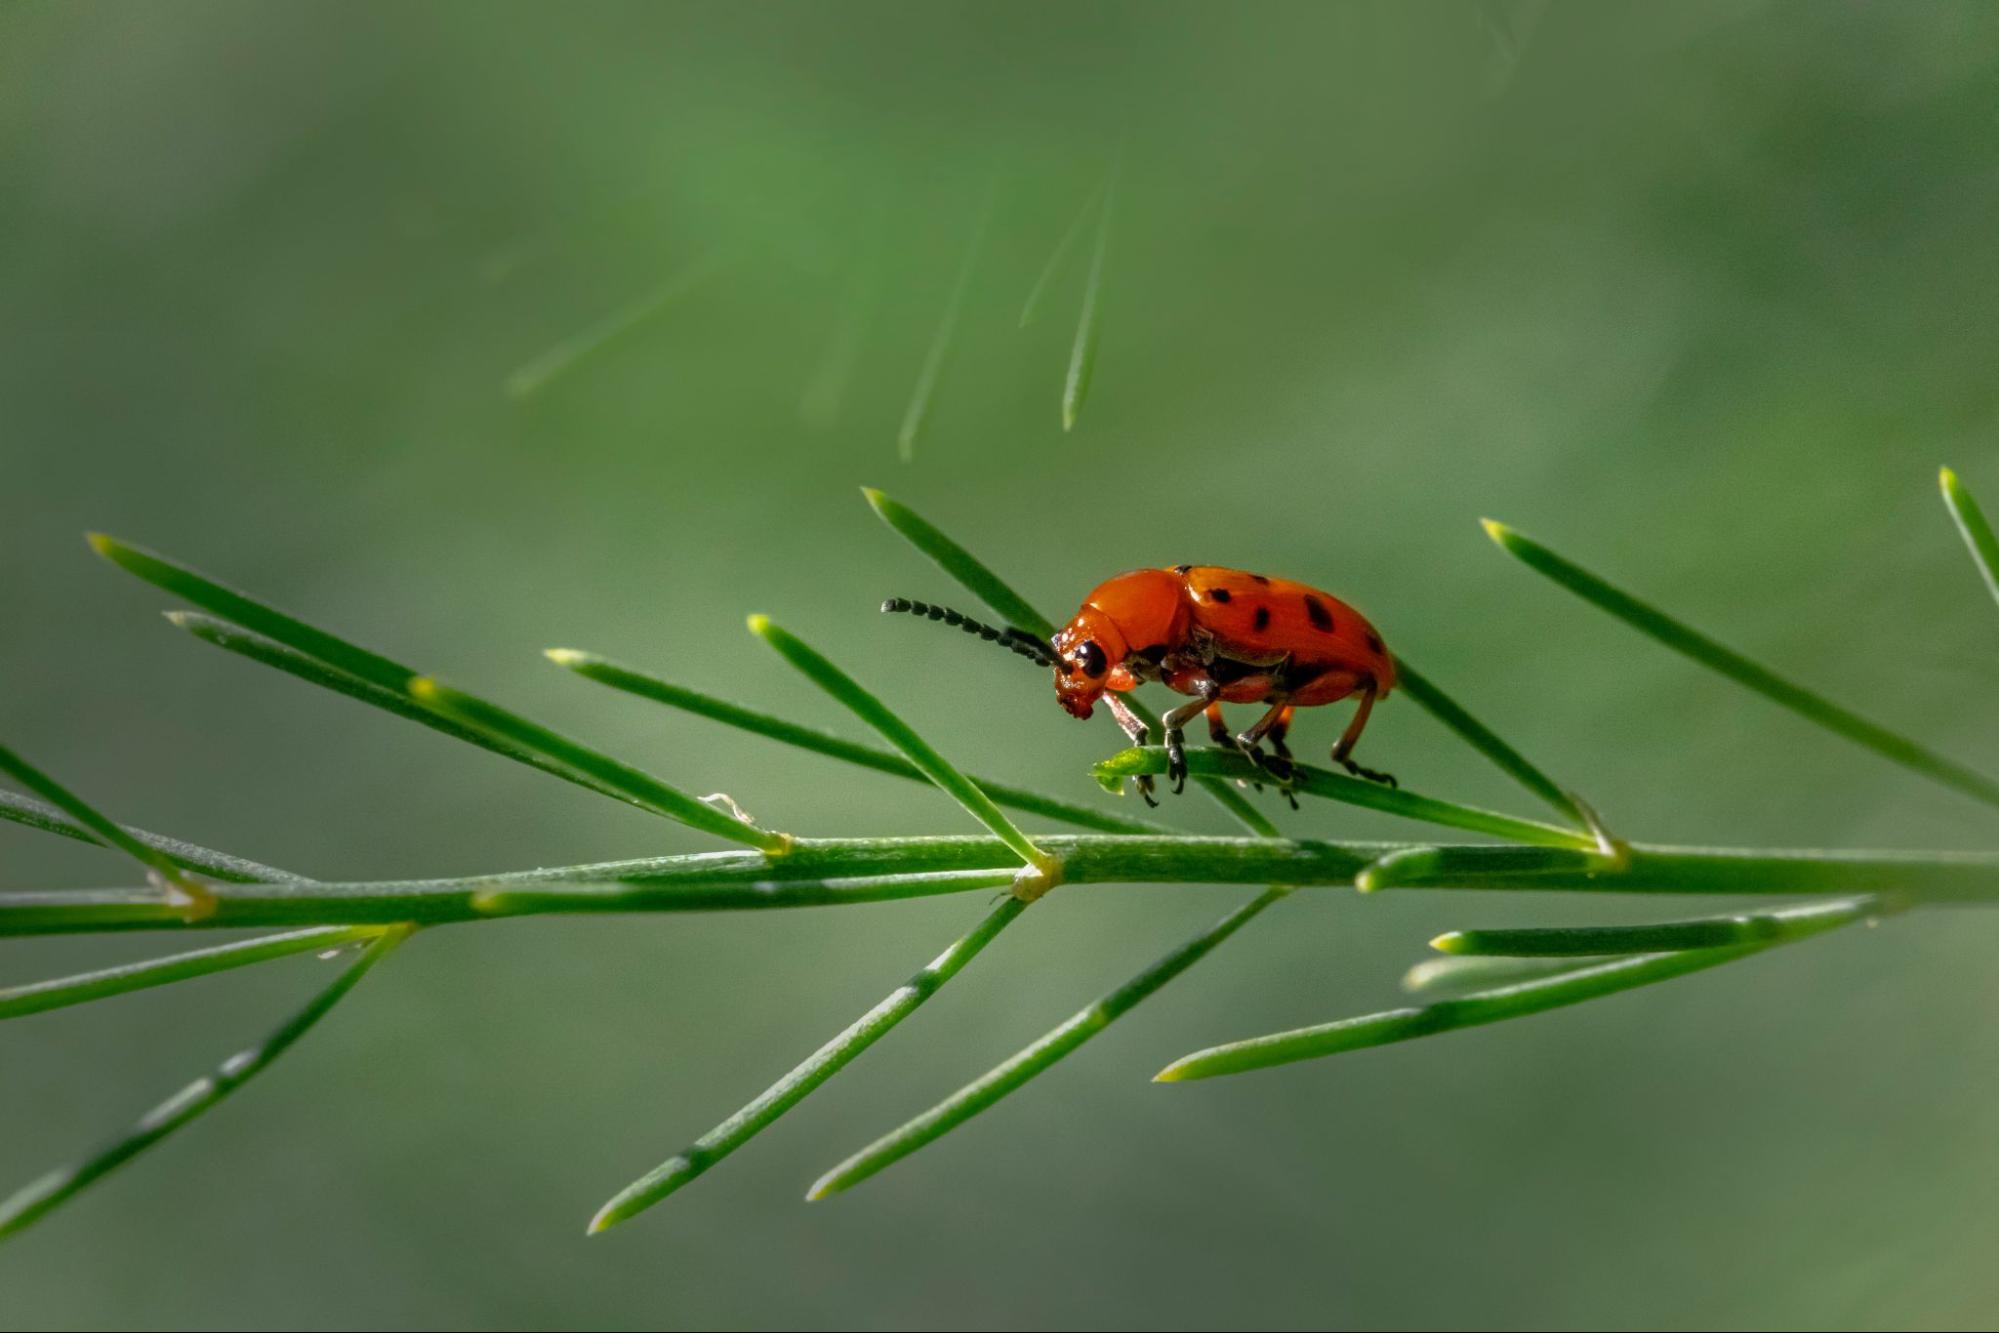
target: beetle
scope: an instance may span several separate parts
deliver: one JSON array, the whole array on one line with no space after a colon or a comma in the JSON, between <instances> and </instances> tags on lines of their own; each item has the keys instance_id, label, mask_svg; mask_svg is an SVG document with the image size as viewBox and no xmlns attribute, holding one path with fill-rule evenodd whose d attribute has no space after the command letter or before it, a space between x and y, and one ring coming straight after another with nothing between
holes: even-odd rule
<instances>
[{"instance_id":1,"label":"beetle","mask_svg":"<svg viewBox=\"0 0 1999 1333\"><path fill-rule=\"evenodd\" d=\"M1395 787L1393 776L1363 767L1351 757L1376 703L1396 686L1396 662L1373 626L1349 604L1310 585L1222 567L1183 565L1121 573L1092 589L1072 619L1047 641L1018 628L995 629L953 610L907 599L890 598L881 609L927 616L972 632L1052 669L1057 700L1073 717L1088 718L1101 698L1135 746L1149 742L1149 728L1120 696L1154 679L1190 699L1161 718L1173 792L1185 789L1184 727L1205 712L1212 743L1243 754L1282 784L1293 762L1286 741L1295 710L1358 697L1355 713L1331 752L1333 761L1358 777ZM1238 734L1231 733L1223 717L1223 703L1263 703L1259 720ZM1153 804L1151 777L1137 779L1141 795Z\"/></svg>"}]
</instances>

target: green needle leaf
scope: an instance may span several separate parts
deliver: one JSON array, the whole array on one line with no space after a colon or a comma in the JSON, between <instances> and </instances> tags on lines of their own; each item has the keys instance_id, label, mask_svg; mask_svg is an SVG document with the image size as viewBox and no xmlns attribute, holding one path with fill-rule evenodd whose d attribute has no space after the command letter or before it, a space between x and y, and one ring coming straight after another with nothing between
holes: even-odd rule
<instances>
[{"instance_id":1,"label":"green needle leaf","mask_svg":"<svg viewBox=\"0 0 1999 1333\"><path fill-rule=\"evenodd\" d=\"M819 1200L852 1187L982 1112L1068 1055L1189 968L1255 916L1290 892L1274 886L1150 965L1133 978L1074 1015L994 1069L934 1107L867 1146L822 1176L807 1193L808 1200Z\"/></svg>"},{"instance_id":2,"label":"green needle leaf","mask_svg":"<svg viewBox=\"0 0 1999 1333\"><path fill-rule=\"evenodd\" d=\"M1594 849L1594 839L1580 832L1437 799L1295 763L1290 783L1296 793L1331 799L1412 819L1479 832L1523 843L1578 849ZM1270 781L1269 774L1238 753L1217 749L1189 749L1185 754L1189 774L1225 780ZM1169 763L1167 752L1159 746L1123 750L1096 765L1093 771L1100 781L1111 787L1139 774L1164 775Z\"/></svg>"},{"instance_id":3,"label":"green needle leaf","mask_svg":"<svg viewBox=\"0 0 1999 1333\"><path fill-rule=\"evenodd\" d=\"M1451 931L1430 941L1433 948L1445 954L1529 957L1583 956L1663 952L1783 941L1821 931L1828 919L1842 925L1857 912L1883 913L1881 902L1869 899L1629 926L1598 926Z\"/></svg>"},{"instance_id":4,"label":"green needle leaf","mask_svg":"<svg viewBox=\"0 0 1999 1333\"><path fill-rule=\"evenodd\" d=\"M1024 329L1033 322L1048 290L1082 235L1091 217L1095 213L1107 187L1107 181L1091 190L1083 205L1063 234L1030 291L1021 311L1019 327Z\"/></svg>"},{"instance_id":5,"label":"green needle leaf","mask_svg":"<svg viewBox=\"0 0 1999 1333\"><path fill-rule=\"evenodd\" d=\"M389 689L377 686L298 651L214 617L197 612L175 611L164 613L168 621L201 640L320 687L352 698L452 737L617 799L626 798L533 751L525 750L473 728L458 723L416 702L403 688Z\"/></svg>"},{"instance_id":6,"label":"green needle leaf","mask_svg":"<svg viewBox=\"0 0 1999 1333\"><path fill-rule=\"evenodd\" d=\"M1456 994L1514 984L1571 972L1584 963L1574 957L1455 957L1427 958L1413 966L1402 976L1401 987L1406 992L1428 996Z\"/></svg>"},{"instance_id":7,"label":"green needle leaf","mask_svg":"<svg viewBox=\"0 0 1999 1333\"><path fill-rule=\"evenodd\" d=\"M1541 770L1442 691L1439 687L1400 657L1395 658L1398 683L1406 694L1508 775L1576 825L1587 827L1590 822L1571 796Z\"/></svg>"},{"instance_id":8,"label":"green needle leaf","mask_svg":"<svg viewBox=\"0 0 1999 1333\"><path fill-rule=\"evenodd\" d=\"M1947 467L1940 470L1940 483L1945 503L1990 593L1999 601L1999 541L1980 507L1952 470Z\"/></svg>"},{"instance_id":9,"label":"green needle leaf","mask_svg":"<svg viewBox=\"0 0 1999 1333\"><path fill-rule=\"evenodd\" d=\"M407 690L418 702L508 744L542 754L635 805L721 837L752 846L774 856L784 853L791 843L788 835L768 831L682 792L654 776L488 702L424 677L411 678Z\"/></svg>"},{"instance_id":10,"label":"green needle leaf","mask_svg":"<svg viewBox=\"0 0 1999 1333\"><path fill-rule=\"evenodd\" d=\"M597 1234L651 1207L715 1165L774 1122L908 1016L955 975L1028 905L1023 899L1010 896L988 914L981 924L741 1109L678 1154L621 1191L600 1210L589 1225L589 1234Z\"/></svg>"},{"instance_id":11,"label":"green needle leaf","mask_svg":"<svg viewBox=\"0 0 1999 1333\"><path fill-rule=\"evenodd\" d=\"M980 560L910 508L877 489L864 487L862 491L870 506L885 523L993 611L1006 625L1023 630L1045 641L1053 636L1056 627Z\"/></svg>"},{"instance_id":12,"label":"green needle leaf","mask_svg":"<svg viewBox=\"0 0 1999 1333\"><path fill-rule=\"evenodd\" d=\"M1567 589L1651 637L1831 731L1894 762L1987 804L1999 805L1999 783L1864 718L1810 690L1789 681L1644 602L1607 583L1531 539L1499 523L1486 520L1486 530L1501 548Z\"/></svg>"},{"instance_id":13,"label":"green needle leaf","mask_svg":"<svg viewBox=\"0 0 1999 1333\"><path fill-rule=\"evenodd\" d=\"M130 1129L82 1162L50 1172L0 1203L0 1239L19 1232L225 1099L269 1066L310 1029L382 958L410 935L411 927L397 926L379 934L339 977L260 1043L230 1056L211 1074L195 1080L142 1116Z\"/></svg>"},{"instance_id":14,"label":"green needle leaf","mask_svg":"<svg viewBox=\"0 0 1999 1333\"><path fill-rule=\"evenodd\" d=\"M1105 266L1115 204L1115 179L1106 184L1103 204L1099 215L1093 255L1065 380L1062 404L1062 423L1065 432L1072 431L1089 394L1097 358L1100 329L1100 306Z\"/></svg>"},{"instance_id":15,"label":"green needle leaf","mask_svg":"<svg viewBox=\"0 0 1999 1333\"><path fill-rule=\"evenodd\" d=\"M19 986L0 988L0 1021L189 979L307 951L330 949L351 941L379 935L384 928L376 926L313 927Z\"/></svg>"},{"instance_id":16,"label":"green needle leaf","mask_svg":"<svg viewBox=\"0 0 1999 1333\"><path fill-rule=\"evenodd\" d=\"M125 853L158 878L169 899L191 916L203 915L212 908L212 897L204 886L193 879L166 852L134 836L4 745L0 745L0 771L59 809L104 844Z\"/></svg>"},{"instance_id":17,"label":"green needle leaf","mask_svg":"<svg viewBox=\"0 0 1999 1333\"><path fill-rule=\"evenodd\" d=\"M683 687L585 652L558 648L545 651L550 660L593 681L793 746L911 781L928 782L923 772L899 754L854 742ZM1143 833L1165 831L1157 824L1098 811L984 778L970 778L1000 805L1098 831Z\"/></svg>"},{"instance_id":18,"label":"green needle leaf","mask_svg":"<svg viewBox=\"0 0 1999 1333\"><path fill-rule=\"evenodd\" d=\"M651 293L623 307L581 331L561 341L511 372L505 379L505 393L517 400L532 396L589 359L628 337L728 267L728 261L711 255L673 276Z\"/></svg>"},{"instance_id":19,"label":"green needle leaf","mask_svg":"<svg viewBox=\"0 0 1999 1333\"><path fill-rule=\"evenodd\" d=\"M1180 1058L1155 1076L1157 1082L1178 1082L1230 1074L1418 1038L1537 1013L1664 981L1759 953L1778 944L1865 919L1877 913L1874 903L1834 904L1814 918L1811 927L1780 939L1725 947L1618 958L1422 1006L1378 1013L1216 1046Z\"/></svg>"},{"instance_id":20,"label":"green needle leaf","mask_svg":"<svg viewBox=\"0 0 1999 1333\"><path fill-rule=\"evenodd\" d=\"M304 882L304 877L252 861L126 825L120 826L129 837L156 849L181 866L219 879L240 882ZM8 791L0 791L0 819L95 845L105 845L90 830L51 805Z\"/></svg>"},{"instance_id":21,"label":"green needle leaf","mask_svg":"<svg viewBox=\"0 0 1999 1333\"><path fill-rule=\"evenodd\" d=\"M984 245L985 238L997 199L999 182L996 176L989 185L938 326L934 334L898 434L898 456L905 463L913 460L915 445L926 424L937 387L950 358L966 297Z\"/></svg>"},{"instance_id":22,"label":"green needle leaf","mask_svg":"<svg viewBox=\"0 0 1999 1333\"><path fill-rule=\"evenodd\" d=\"M1049 887L1057 867L1056 861L1034 845L980 788L971 782L874 695L815 650L761 614L749 617L749 628L801 672L881 734L929 778L1013 850L1045 881L1037 887L1023 884L1024 894L1037 894Z\"/></svg>"},{"instance_id":23,"label":"green needle leaf","mask_svg":"<svg viewBox=\"0 0 1999 1333\"><path fill-rule=\"evenodd\" d=\"M102 534L90 534L89 541L98 554L136 576L221 617L299 651L341 671L388 690L400 692L416 670L305 623L161 555Z\"/></svg>"}]
</instances>

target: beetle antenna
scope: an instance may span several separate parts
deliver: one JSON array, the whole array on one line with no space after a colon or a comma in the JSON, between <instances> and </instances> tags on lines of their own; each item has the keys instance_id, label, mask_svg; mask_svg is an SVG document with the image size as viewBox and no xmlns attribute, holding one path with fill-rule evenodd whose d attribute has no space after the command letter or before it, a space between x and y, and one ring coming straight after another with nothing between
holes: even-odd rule
<instances>
[{"instance_id":1,"label":"beetle antenna","mask_svg":"<svg viewBox=\"0 0 1999 1333\"><path fill-rule=\"evenodd\" d=\"M956 627L990 642L998 644L1044 667L1052 667L1057 663L1050 644L1026 631L1013 627L1002 629L981 622L952 609L910 599L892 597L883 602L880 609L885 613L907 613L922 616Z\"/></svg>"}]
</instances>

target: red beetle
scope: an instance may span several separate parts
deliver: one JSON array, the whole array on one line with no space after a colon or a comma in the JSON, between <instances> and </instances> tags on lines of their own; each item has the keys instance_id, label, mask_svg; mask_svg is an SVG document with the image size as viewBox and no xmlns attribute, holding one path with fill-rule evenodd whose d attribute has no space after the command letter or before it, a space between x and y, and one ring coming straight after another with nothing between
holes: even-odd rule
<instances>
[{"instance_id":1,"label":"red beetle","mask_svg":"<svg viewBox=\"0 0 1999 1333\"><path fill-rule=\"evenodd\" d=\"M1376 702L1396 684L1395 661L1370 623L1345 602L1305 584L1214 566L1180 566L1123 573L1099 585L1049 643L1017 628L997 630L949 609L898 598L884 603L883 611L908 611L959 626L1052 668L1057 699L1074 717L1087 718L1102 697L1135 745L1146 744L1150 730L1118 696L1152 679L1192 698L1162 718L1175 793L1185 784L1184 726L1205 711L1214 744L1244 753L1281 781L1290 769L1286 735L1296 708L1323 705L1357 694L1358 707L1330 757L1356 776L1394 786L1393 777L1362 767L1350 757ZM1223 720L1222 703L1264 703L1262 717L1237 736ZM1150 801L1150 777L1139 779L1140 791ZM1274 757L1264 757L1260 743L1268 740Z\"/></svg>"}]
</instances>

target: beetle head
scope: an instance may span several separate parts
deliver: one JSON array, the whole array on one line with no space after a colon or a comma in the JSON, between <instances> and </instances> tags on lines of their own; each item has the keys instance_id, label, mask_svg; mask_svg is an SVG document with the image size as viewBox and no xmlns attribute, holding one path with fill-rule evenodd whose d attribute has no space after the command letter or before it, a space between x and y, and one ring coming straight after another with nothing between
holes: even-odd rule
<instances>
[{"instance_id":1,"label":"beetle head","mask_svg":"<svg viewBox=\"0 0 1999 1333\"><path fill-rule=\"evenodd\" d=\"M1092 607L1086 607L1052 640L1055 651L1054 682L1059 703L1073 716L1083 720L1091 716L1096 700L1105 692L1113 672L1118 669L1128 649L1124 637L1107 615Z\"/></svg>"}]
</instances>

